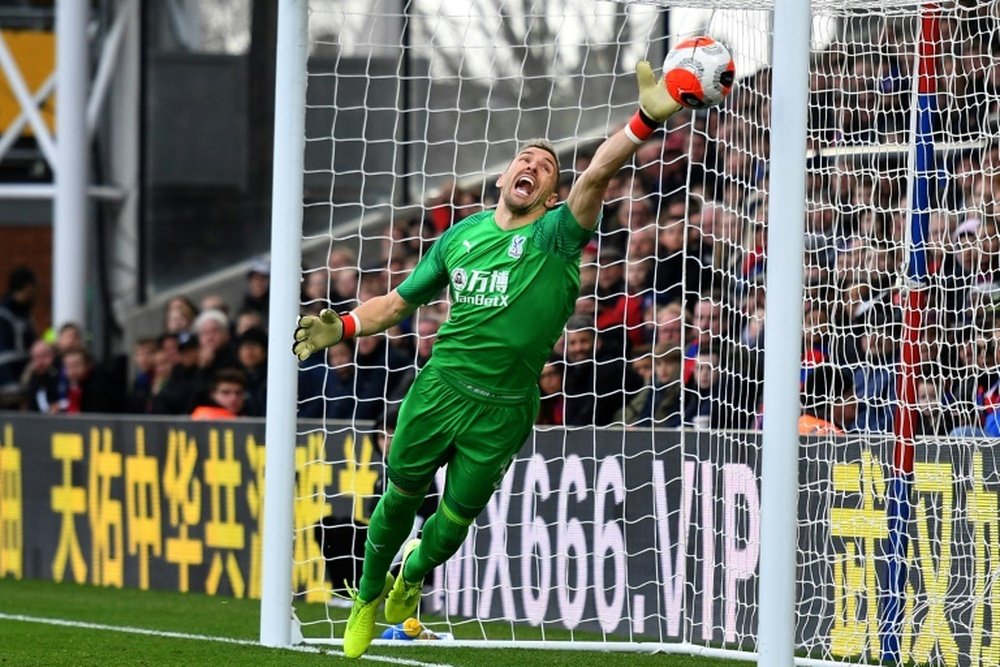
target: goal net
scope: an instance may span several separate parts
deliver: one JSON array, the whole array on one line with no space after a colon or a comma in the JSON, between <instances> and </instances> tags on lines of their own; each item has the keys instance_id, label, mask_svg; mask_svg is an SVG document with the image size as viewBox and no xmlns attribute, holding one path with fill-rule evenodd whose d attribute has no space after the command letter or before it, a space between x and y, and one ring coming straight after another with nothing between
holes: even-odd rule
<instances>
[{"instance_id":1,"label":"goal net","mask_svg":"<svg viewBox=\"0 0 1000 667\"><path fill-rule=\"evenodd\" d=\"M996 338L1000 245L997 223L1000 16L994 3L974 1L814 0L810 64L804 253L801 258L768 257L768 193L782 185L768 180L771 124L771 2L440 1L310 0L308 26L300 312L331 306L341 311L398 286L445 228L497 202L496 179L525 139L546 136L560 152L564 196L600 141L621 126L635 108L634 62L647 57L657 69L670 45L687 36L708 33L731 47L738 81L723 106L676 115L611 182L599 230L583 253L577 310L539 378L542 406L537 427L458 553L427 579L419 617L425 627L454 643L468 641L606 649L647 647L747 658L757 650L760 541L760 475L766 274L793 260L805 267L801 352L801 400L795 639L801 654L820 662L892 659L950 666L998 664L1000 647L992 638L1000 595L993 582L1000 545L993 443L1000 432L1000 350ZM447 294L396 327L315 356L298 367L292 588L296 615L306 641L337 642L347 617L339 596L358 574L366 526L384 479L382 461L401 400L433 349L436 328L449 316Z\"/></svg>"}]
</instances>

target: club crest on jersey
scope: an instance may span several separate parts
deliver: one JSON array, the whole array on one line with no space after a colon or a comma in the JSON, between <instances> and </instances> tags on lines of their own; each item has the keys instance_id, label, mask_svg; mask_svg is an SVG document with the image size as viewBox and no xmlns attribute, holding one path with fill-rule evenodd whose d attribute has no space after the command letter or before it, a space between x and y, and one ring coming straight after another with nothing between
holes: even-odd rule
<instances>
[{"instance_id":1,"label":"club crest on jersey","mask_svg":"<svg viewBox=\"0 0 1000 667\"><path fill-rule=\"evenodd\" d=\"M467 272L462 268L456 268L452 273L452 281L456 290L460 291L464 290L468 280Z\"/></svg>"},{"instance_id":2,"label":"club crest on jersey","mask_svg":"<svg viewBox=\"0 0 1000 667\"><path fill-rule=\"evenodd\" d=\"M507 253L512 258L517 259L522 256L526 240L526 237L522 235L515 235L512 239L509 247Z\"/></svg>"}]
</instances>

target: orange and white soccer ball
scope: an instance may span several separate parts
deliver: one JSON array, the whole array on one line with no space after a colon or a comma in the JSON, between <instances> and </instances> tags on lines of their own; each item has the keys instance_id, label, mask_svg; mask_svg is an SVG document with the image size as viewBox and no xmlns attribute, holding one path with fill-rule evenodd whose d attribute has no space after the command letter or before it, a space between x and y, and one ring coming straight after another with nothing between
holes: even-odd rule
<instances>
[{"instance_id":1,"label":"orange and white soccer ball","mask_svg":"<svg viewBox=\"0 0 1000 667\"><path fill-rule=\"evenodd\" d=\"M690 108L703 108L720 104L732 89L735 76L735 65L729 49L722 43L708 36L696 36L681 41L666 56L663 67L664 84L672 97L683 106Z\"/></svg>"}]
</instances>

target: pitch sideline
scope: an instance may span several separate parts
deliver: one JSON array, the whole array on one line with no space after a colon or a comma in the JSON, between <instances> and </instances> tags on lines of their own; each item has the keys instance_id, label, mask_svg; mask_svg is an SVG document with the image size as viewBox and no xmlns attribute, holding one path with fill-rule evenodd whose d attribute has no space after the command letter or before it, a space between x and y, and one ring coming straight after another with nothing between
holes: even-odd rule
<instances>
[{"instance_id":1,"label":"pitch sideline","mask_svg":"<svg viewBox=\"0 0 1000 667\"><path fill-rule=\"evenodd\" d=\"M255 641L235 638L146 629L136 627L107 625L88 622L10 614L0 612L0 620L5 620L98 630L178 639L224 643L265 648ZM410 667L454 667L448 664L436 663L427 663L409 659L385 656L365 655L361 658L366 660ZM291 646L283 649L309 653L330 653L336 655L344 655L339 652L327 652L313 646Z\"/></svg>"}]
</instances>

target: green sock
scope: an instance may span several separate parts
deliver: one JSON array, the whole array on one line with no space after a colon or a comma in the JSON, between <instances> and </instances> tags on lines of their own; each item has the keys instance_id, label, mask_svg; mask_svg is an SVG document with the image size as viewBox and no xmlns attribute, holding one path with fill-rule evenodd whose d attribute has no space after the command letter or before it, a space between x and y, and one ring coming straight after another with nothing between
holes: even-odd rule
<instances>
[{"instance_id":1,"label":"green sock","mask_svg":"<svg viewBox=\"0 0 1000 667\"><path fill-rule=\"evenodd\" d=\"M387 490L380 499L371 517L365 543L365 554L363 571L358 587L358 594L362 600L371 601L378 597L385 585L385 577L398 550L411 531L416 513L424 499L424 494L409 495L402 492L390 483Z\"/></svg>"},{"instance_id":2,"label":"green sock","mask_svg":"<svg viewBox=\"0 0 1000 667\"><path fill-rule=\"evenodd\" d=\"M461 546L466 537L471 520L466 520L450 511L442 504L423 526L420 546L410 556L405 563L404 580L413 583L420 581L437 566L447 561Z\"/></svg>"}]
</instances>

